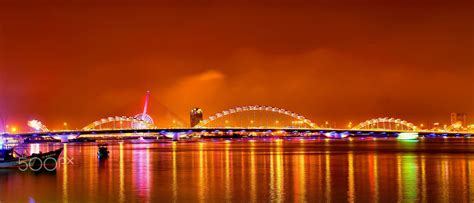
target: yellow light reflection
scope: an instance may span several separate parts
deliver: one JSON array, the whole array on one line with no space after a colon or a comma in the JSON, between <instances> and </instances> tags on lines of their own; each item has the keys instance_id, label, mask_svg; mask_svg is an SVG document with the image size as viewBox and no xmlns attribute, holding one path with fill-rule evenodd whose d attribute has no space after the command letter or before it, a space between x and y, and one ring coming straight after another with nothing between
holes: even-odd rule
<instances>
[{"instance_id":1,"label":"yellow light reflection","mask_svg":"<svg viewBox=\"0 0 474 203\"><path fill-rule=\"evenodd\" d=\"M377 153L374 153L373 158L374 156L373 162L374 166L373 164L374 184L375 182L374 189L374 198L375 202L379 202L379 185L378 168L378 157Z\"/></svg>"},{"instance_id":2,"label":"yellow light reflection","mask_svg":"<svg viewBox=\"0 0 474 203\"><path fill-rule=\"evenodd\" d=\"M206 202L206 190L208 186L207 185L205 179L205 169L204 171L205 165L204 148L204 144L205 143L201 142L199 144L199 175L198 186L199 190L198 193L200 202Z\"/></svg>"},{"instance_id":3,"label":"yellow light reflection","mask_svg":"<svg viewBox=\"0 0 474 203\"><path fill-rule=\"evenodd\" d=\"M450 172L448 166L449 168L448 157L445 155L442 156L441 167L441 186L439 187L440 191L439 194L441 195L440 200L442 202L449 202L450 197L449 199L450 194L449 189L450 188L449 173Z\"/></svg>"},{"instance_id":4,"label":"yellow light reflection","mask_svg":"<svg viewBox=\"0 0 474 203\"><path fill-rule=\"evenodd\" d=\"M326 151L325 160L326 158L326 167L325 172L326 170L325 187L326 191L325 192L325 199L328 201L326 202L331 202L331 183L331 173L330 168L331 170L330 163L330 155L329 151Z\"/></svg>"},{"instance_id":5,"label":"yellow light reflection","mask_svg":"<svg viewBox=\"0 0 474 203\"><path fill-rule=\"evenodd\" d=\"M97 165L96 158L97 160L96 154L96 150L95 152L94 147L90 147L88 148L89 160L89 174L88 179L89 177L88 190L89 188L88 194L90 194L90 198L93 198L96 194L97 196L97 189L96 191L97 185L98 183L96 182L97 178L97 171L96 173L97 167L96 163ZM88 200L91 201L92 201L92 199Z\"/></svg>"},{"instance_id":6,"label":"yellow light reflection","mask_svg":"<svg viewBox=\"0 0 474 203\"><path fill-rule=\"evenodd\" d=\"M401 155L399 154L397 154L397 186L398 202L403 202L403 194L402 177L401 158Z\"/></svg>"},{"instance_id":7,"label":"yellow light reflection","mask_svg":"<svg viewBox=\"0 0 474 203\"><path fill-rule=\"evenodd\" d=\"M284 174L283 158L282 153L282 148L281 144L278 144L277 151L278 149L276 156L275 155L276 163L276 191L277 193L276 198L276 202L283 202L284 200L284 187L283 189L284 184L283 180L284 178L283 176Z\"/></svg>"},{"instance_id":8,"label":"yellow light reflection","mask_svg":"<svg viewBox=\"0 0 474 203\"><path fill-rule=\"evenodd\" d=\"M274 158L274 152L273 149L270 153L270 185L269 183L270 189L270 197L273 202L276 198L275 191L275 175Z\"/></svg>"},{"instance_id":9,"label":"yellow light reflection","mask_svg":"<svg viewBox=\"0 0 474 203\"><path fill-rule=\"evenodd\" d=\"M464 159L462 160L458 160L462 163L458 164L462 167L459 167L460 171L461 172L457 171L454 173L457 173L461 175L461 179L462 183L461 182L462 188L463 193L467 193L469 192L468 185L466 181L469 178L465 176L467 175L466 169L467 167L467 163L466 160L468 159ZM469 202L466 200L466 196L463 196L462 202Z\"/></svg>"},{"instance_id":10,"label":"yellow light reflection","mask_svg":"<svg viewBox=\"0 0 474 203\"><path fill-rule=\"evenodd\" d=\"M224 183L225 189L225 194L226 200L227 202L231 202L232 198L231 179L230 168L231 161L230 158L230 144L228 143L226 143L225 148L225 185Z\"/></svg>"},{"instance_id":11,"label":"yellow light reflection","mask_svg":"<svg viewBox=\"0 0 474 203\"><path fill-rule=\"evenodd\" d=\"M283 183L283 176L284 172L283 165L283 158L281 153L282 147L281 149L281 144L280 142L276 142L275 146L277 147L271 152L270 157L270 193L271 201L276 202L283 202L284 198Z\"/></svg>"},{"instance_id":12,"label":"yellow light reflection","mask_svg":"<svg viewBox=\"0 0 474 203\"><path fill-rule=\"evenodd\" d=\"M306 180L305 155L299 155L299 172L298 170L299 178L299 184L300 192L299 196L301 199L297 202L306 202Z\"/></svg>"},{"instance_id":13,"label":"yellow light reflection","mask_svg":"<svg viewBox=\"0 0 474 203\"><path fill-rule=\"evenodd\" d=\"M67 203L68 201L68 168L67 163L68 159L67 158L68 154L67 149L67 143L64 143L63 146L63 165L62 163L63 169L63 183L62 187L63 191L63 202Z\"/></svg>"},{"instance_id":14,"label":"yellow light reflection","mask_svg":"<svg viewBox=\"0 0 474 203\"><path fill-rule=\"evenodd\" d=\"M177 146L176 142L173 142L172 145L172 163L173 167L172 172L173 185L172 183L173 197L173 202L177 202L178 189L177 182L177 167L176 152Z\"/></svg>"},{"instance_id":15,"label":"yellow light reflection","mask_svg":"<svg viewBox=\"0 0 474 203\"><path fill-rule=\"evenodd\" d=\"M468 180L469 187L469 192L468 190L469 196L469 202L474 202L474 172L474 160L469 160L467 164L468 164L468 172L469 182Z\"/></svg>"},{"instance_id":16,"label":"yellow light reflection","mask_svg":"<svg viewBox=\"0 0 474 203\"><path fill-rule=\"evenodd\" d=\"M125 197L124 192L125 194L124 177L125 179L124 172L124 157L123 146L123 142L120 142L119 145L119 202L125 202Z\"/></svg>"},{"instance_id":17,"label":"yellow light reflection","mask_svg":"<svg viewBox=\"0 0 474 203\"><path fill-rule=\"evenodd\" d=\"M348 188L349 186L348 193L348 202L353 202L355 201L355 197L354 180L354 168L353 157L353 153L351 150L348 154Z\"/></svg>"},{"instance_id":18,"label":"yellow light reflection","mask_svg":"<svg viewBox=\"0 0 474 203\"><path fill-rule=\"evenodd\" d=\"M323 182L324 177L323 168L324 165L322 163L322 156L320 155L317 160L317 172L318 170L317 177L317 183L316 181L317 189L317 194L323 194L323 188L325 188L325 186ZM311 166L312 165L309 165L310 169L307 171L312 171ZM312 160L310 157L310 162L311 164ZM311 185L314 183L310 183Z\"/></svg>"},{"instance_id":19,"label":"yellow light reflection","mask_svg":"<svg viewBox=\"0 0 474 203\"><path fill-rule=\"evenodd\" d=\"M427 202L427 191L426 186L427 188L426 177L426 163L425 156L423 155L421 155L421 189L421 202Z\"/></svg>"},{"instance_id":20,"label":"yellow light reflection","mask_svg":"<svg viewBox=\"0 0 474 203\"><path fill-rule=\"evenodd\" d=\"M253 141L250 145L250 182L251 180L250 189L250 196L251 202L256 202L256 197L257 193L256 186L256 176L257 170L256 172L255 151L255 144Z\"/></svg>"}]
</instances>

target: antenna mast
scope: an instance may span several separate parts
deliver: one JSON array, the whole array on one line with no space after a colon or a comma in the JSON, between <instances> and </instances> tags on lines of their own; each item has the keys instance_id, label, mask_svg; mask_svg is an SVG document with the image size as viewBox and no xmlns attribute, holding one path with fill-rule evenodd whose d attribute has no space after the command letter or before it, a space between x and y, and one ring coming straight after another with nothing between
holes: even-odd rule
<instances>
[{"instance_id":1,"label":"antenna mast","mask_svg":"<svg viewBox=\"0 0 474 203\"><path fill-rule=\"evenodd\" d=\"M147 91L146 95L146 99L145 100L143 114L146 115L147 113L148 103L150 92L151 91Z\"/></svg>"}]
</instances>

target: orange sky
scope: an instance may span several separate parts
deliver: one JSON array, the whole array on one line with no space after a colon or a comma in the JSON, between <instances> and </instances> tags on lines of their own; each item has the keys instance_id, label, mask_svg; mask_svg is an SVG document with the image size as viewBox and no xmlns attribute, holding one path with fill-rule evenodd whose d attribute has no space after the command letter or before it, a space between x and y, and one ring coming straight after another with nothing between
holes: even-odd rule
<instances>
[{"instance_id":1,"label":"orange sky","mask_svg":"<svg viewBox=\"0 0 474 203\"><path fill-rule=\"evenodd\" d=\"M235 106L257 104L281 107L300 113L318 123L328 120L341 123L361 121L378 116L390 116L399 117L415 123L449 122L449 112L465 112L474 118L474 6L472 1L387 1L319 1L231 1L183 1L179 3L137 0L95 1L24 0L20 1L0 0L0 116L9 123L26 124L27 119L39 119L49 126L60 126L64 120L77 129L93 121L105 116L132 115L140 112L144 93L147 89L152 91L150 112L160 126L168 125L174 117L188 122L188 111L195 106L203 108L206 115Z\"/></svg>"}]
</instances>

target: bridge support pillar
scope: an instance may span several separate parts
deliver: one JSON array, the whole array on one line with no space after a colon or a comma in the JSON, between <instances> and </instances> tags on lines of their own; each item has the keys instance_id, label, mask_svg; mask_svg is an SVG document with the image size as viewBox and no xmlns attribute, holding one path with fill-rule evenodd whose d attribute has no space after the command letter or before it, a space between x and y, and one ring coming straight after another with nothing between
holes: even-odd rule
<instances>
[{"instance_id":1,"label":"bridge support pillar","mask_svg":"<svg viewBox=\"0 0 474 203\"><path fill-rule=\"evenodd\" d=\"M178 141L179 139L179 133L173 133L172 141Z\"/></svg>"},{"instance_id":2,"label":"bridge support pillar","mask_svg":"<svg viewBox=\"0 0 474 203\"><path fill-rule=\"evenodd\" d=\"M69 136L67 135L62 135L60 136L59 136L62 143L66 143L69 142Z\"/></svg>"}]
</instances>

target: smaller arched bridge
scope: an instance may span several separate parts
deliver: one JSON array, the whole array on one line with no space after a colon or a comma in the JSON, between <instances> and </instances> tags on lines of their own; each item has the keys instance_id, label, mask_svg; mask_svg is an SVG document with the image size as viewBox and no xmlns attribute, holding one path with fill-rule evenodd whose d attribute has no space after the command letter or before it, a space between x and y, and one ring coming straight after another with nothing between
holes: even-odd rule
<instances>
[{"instance_id":1,"label":"smaller arched bridge","mask_svg":"<svg viewBox=\"0 0 474 203\"><path fill-rule=\"evenodd\" d=\"M367 120L358 124L358 125L353 128L353 129L380 130L401 131L415 131L419 128L418 127L411 123L407 121L401 119L384 117L385 118L379 118Z\"/></svg>"}]
</instances>

